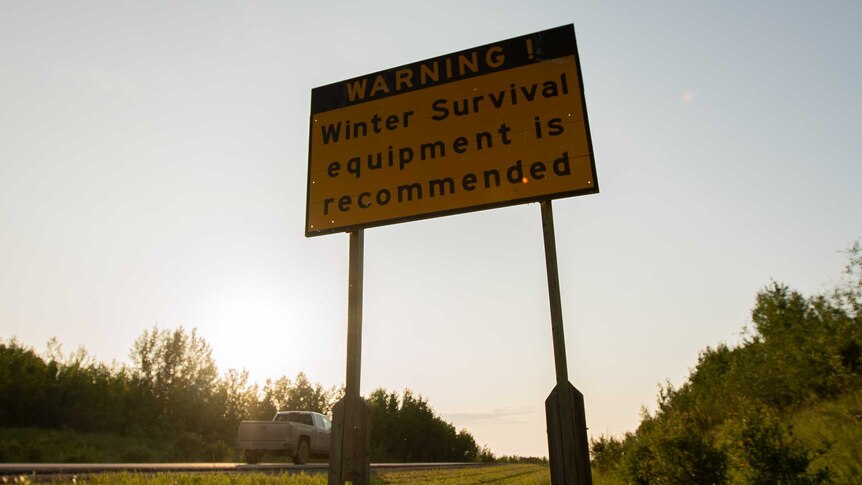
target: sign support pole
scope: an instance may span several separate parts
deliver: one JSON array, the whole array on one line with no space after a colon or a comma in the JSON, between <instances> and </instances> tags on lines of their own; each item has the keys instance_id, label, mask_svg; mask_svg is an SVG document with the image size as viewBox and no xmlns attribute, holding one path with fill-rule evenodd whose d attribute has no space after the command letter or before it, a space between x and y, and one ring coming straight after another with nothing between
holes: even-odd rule
<instances>
[{"instance_id":1,"label":"sign support pole","mask_svg":"<svg viewBox=\"0 0 862 485\"><path fill-rule=\"evenodd\" d=\"M369 459L370 439L370 409L360 395L361 345L362 337L362 312L364 253L364 231L361 229L350 232L349 263L348 320L346 389L344 397L336 403L333 409L333 427L330 440L330 456L328 485L341 485L347 482L357 485L368 485L370 480L370 463Z\"/></svg>"},{"instance_id":2,"label":"sign support pole","mask_svg":"<svg viewBox=\"0 0 862 485\"><path fill-rule=\"evenodd\" d=\"M583 396L568 380L564 333L552 206L551 200L541 201L541 209L551 316L551 321L556 375L556 385L545 402L552 485L592 485Z\"/></svg>"}]
</instances>

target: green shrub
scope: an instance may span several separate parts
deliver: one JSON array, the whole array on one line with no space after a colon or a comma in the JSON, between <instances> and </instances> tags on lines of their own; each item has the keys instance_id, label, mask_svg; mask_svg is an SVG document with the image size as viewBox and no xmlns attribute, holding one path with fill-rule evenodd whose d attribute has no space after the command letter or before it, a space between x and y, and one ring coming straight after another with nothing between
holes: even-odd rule
<instances>
[{"instance_id":1,"label":"green shrub","mask_svg":"<svg viewBox=\"0 0 862 485\"><path fill-rule=\"evenodd\" d=\"M710 435L685 416L670 418L664 415L656 417L645 416L643 421L636 434L632 436L628 443L624 462L626 475L632 482L640 484L675 484L680 483L703 484L718 484L725 483L727 478L727 459L724 451L713 443Z\"/></svg>"},{"instance_id":2,"label":"green shrub","mask_svg":"<svg viewBox=\"0 0 862 485\"><path fill-rule=\"evenodd\" d=\"M609 471L618 467L623 457L623 442L613 437L601 435L599 437L590 439L590 452L592 460L592 465L602 472Z\"/></svg>"},{"instance_id":3,"label":"green shrub","mask_svg":"<svg viewBox=\"0 0 862 485\"><path fill-rule=\"evenodd\" d=\"M829 469L810 470L812 457L808 448L794 436L792 427L784 425L775 414L764 408L752 410L742 417L733 436L736 445L731 449L737 461L738 478L747 483L758 485L765 485L779 483L809 484L825 483L830 477Z\"/></svg>"}]
</instances>

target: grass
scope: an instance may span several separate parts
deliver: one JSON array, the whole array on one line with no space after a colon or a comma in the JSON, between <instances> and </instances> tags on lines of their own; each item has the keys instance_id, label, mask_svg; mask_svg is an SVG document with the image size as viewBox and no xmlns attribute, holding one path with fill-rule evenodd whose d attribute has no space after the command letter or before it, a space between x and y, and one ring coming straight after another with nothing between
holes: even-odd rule
<instances>
[{"instance_id":1,"label":"grass","mask_svg":"<svg viewBox=\"0 0 862 485\"><path fill-rule=\"evenodd\" d=\"M257 473L241 474L233 472L226 473L169 473L153 475L126 473L112 473L96 475L77 480L76 484L111 485L277 485L327 485L327 474L271 474Z\"/></svg>"},{"instance_id":2,"label":"grass","mask_svg":"<svg viewBox=\"0 0 862 485\"><path fill-rule=\"evenodd\" d=\"M794 414L791 422L794 434L802 440L810 450L814 450L816 455L810 466L815 469L827 467L833 472L836 483L862 483L862 391L856 391L844 395L835 400L817 403L811 407Z\"/></svg>"},{"instance_id":3,"label":"grass","mask_svg":"<svg viewBox=\"0 0 862 485\"><path fill-rule=\"evenodd\" d=\"M137 437L133 438L104 433L84 433L71 430L61 430L26 428L1 428L0 433L0 462L12 463L17 462L33 463L48 462L70 463L159 461L164 458L159 450L164 448L164 443Z\"/></svg>"},{"instance_id":4,"label":"grass","mask_svg":"<svg viewBox=\"0 0 862 485\"><path fill-rule=\"evenodd\" d=\"M226 473L172 473L158 474L110 473L78 477L66 477L40 480L41 483L66 483L104 485L273 485L324 485L328 482L326 473L312 474L277 474L224 472ZM513 485L550 485L549 467L538 465L499 465L477 468L436 470L396 471L373 472L371 482L374 485L429 484L444 485L467 485L491 483ZM7 482L0 483L34 483L32 478L26 477L6 477Z\"/></svg>"},{"instance_id":5,"label":"grass","mask_svg":"<svg viewBox=\"0 0 862 485\"><path fill-rule=\"evenodd\" d=\"M0 433L0 463L48 463L146 463L175 461L177 444L162 439L95 433L84 433L71 430L51 430L27 428L1 428ZM164 474L112 473L74 477L41 477L0 477L0 483L50 483L154 485L195 484L235 485L256 484L323 485L327 483L327 474L272 474L256 473L248 474L232 472L209 473L168 473ZM522 485L550 484L548 466L522 464L518 465L504 465L465 469L398 471L384 471L372 473L372 484L416 484L465 485L487 483Z\"/></svg>"},{"instance_id":6,"label":"grass","mask_svg":"<svg viewBox=\"0 0 862 485\"><path fill-rule=\"evenodd\" d=\"M505 465L466 469L440 470L430 470L387 472L376 474L373 478L372 483L379 484L416 484L467 485L489 483L501 483L515 485L535 485L550 484L550 473L548 467L540 465L525 465Z\"/></svg>"},{"instance_id":7,"label":"grass","mask_svg":"<svg viewBox=\"0 0 862 485\"><path fill-rule=\"evenodd\" d=\"M594 467L592 470L592 481L593 485L625 485L630 483L620 476L619 470L611 470L603 472Z\"/></svg>"},{"instance_id":8,"label":"grass","mask_svg":"<svg viewBox=\"0 0 862 485\"><path fill-rule=\"evenodd\" d=\"M207 443L200 438L187 433L164 437L85 432L68 429L8 428L0 428L0 462L9 463L135 463L236 461L240 460L240 451L229 447L222 443Z\"/></svg>"}]
</instances>

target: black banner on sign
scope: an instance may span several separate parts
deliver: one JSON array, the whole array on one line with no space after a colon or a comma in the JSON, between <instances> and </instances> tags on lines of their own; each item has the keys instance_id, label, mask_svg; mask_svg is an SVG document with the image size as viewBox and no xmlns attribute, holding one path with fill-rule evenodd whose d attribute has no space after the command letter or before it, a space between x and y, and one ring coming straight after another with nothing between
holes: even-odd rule
<instances>
[{"instance_id":1,"label":"black banner on sign","mask_svg":"<svg viewBox=\"0 0 862 485\"><path fill-rule=\"evenodd\" d=\"M576 45L572 42L575 27L571 24L473 48L377 72L312 89L311 113L315 114L460 80L576 54Z\"/></svg>"}]
</instances>

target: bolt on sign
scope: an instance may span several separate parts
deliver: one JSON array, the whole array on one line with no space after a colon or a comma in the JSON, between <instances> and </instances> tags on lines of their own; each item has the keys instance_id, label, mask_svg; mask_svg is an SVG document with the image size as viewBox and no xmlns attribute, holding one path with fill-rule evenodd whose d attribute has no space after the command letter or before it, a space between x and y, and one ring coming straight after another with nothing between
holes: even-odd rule
<instances>
[{"instance_id":1,"label":"bolt on sign","mask_svg":"<svg viewBox=\"0 0 862 485\"><path fill-rule=\"evenodd\" d=\"M469 49L312 89L306 219L306 237L568 196L599 192L573 24Z\"/></svg>"}]
</instances>

